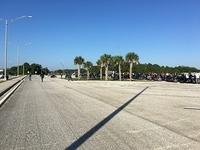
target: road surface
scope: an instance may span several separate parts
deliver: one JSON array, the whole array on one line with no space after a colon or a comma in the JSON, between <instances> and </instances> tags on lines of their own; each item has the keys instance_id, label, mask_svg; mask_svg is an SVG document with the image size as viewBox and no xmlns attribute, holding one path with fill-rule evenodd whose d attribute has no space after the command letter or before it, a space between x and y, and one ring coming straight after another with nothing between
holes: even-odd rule
<instances>
[{"instance_id":1,"label":"road surface","mask_svg":"<svg viewBox=\"0 0 200 150\"><path fill-rule=\"evenodd\" d=\"M106 149L119 150L156 150L175 149L186 150L191 149L200 150L200 85L195 85L159 82L134 82L76 81L69 81L58 79L45 78L43 84L38 76L33 76L32 81L25 80L25 81L0 109L0 149L3 150L44 150L65 150L75 149L92 150L102 150Z\"/></svg>"}]
</instances>

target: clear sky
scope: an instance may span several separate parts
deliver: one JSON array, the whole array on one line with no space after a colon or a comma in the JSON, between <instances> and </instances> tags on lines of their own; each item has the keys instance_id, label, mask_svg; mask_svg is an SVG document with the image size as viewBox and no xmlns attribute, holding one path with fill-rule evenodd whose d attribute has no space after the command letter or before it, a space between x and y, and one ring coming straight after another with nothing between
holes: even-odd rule
<instances>
[{"instance_id":1,"label":"clear sky","mask_svg":"<svg viewBox=\"0 0 200 150\"><path fill-rule=\"evenodd\" d=\"M34 18L20 20L9 25L9 29L8 62L9 66L17 64L17 47L20 47L20 63L26 61L30 63L34 62L39 63L52 69L63 68L73 68L73 58L80 55L86 59L95 63L100 56L105 53L116 55L121 55L125 56L126 52L135 51L140 57L140 63L156 63L162 65L176 66L177 65L187 65L200 68L200 0L0 0L0 18L6 18L10 19L24 15L32 15ZM3 67L3 56L4 24L1 20L0 25L0 67ZM32 44L26 45L31 42Z\"/></svg>"}]
</instances>

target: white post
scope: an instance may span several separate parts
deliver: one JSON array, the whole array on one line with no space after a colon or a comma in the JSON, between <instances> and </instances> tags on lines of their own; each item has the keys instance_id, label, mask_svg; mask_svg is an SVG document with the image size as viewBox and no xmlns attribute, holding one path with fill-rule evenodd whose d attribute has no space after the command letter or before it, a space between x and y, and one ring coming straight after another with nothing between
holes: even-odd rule
<instances>
[{"instance_id":1,"label":"white post","mask_svg":"<svg viewBox=\"0 0 200 150\"><path fill-rule=\"evenodd\" d=\"M23 65L23 77L24 75L24 63Z\"/></svg>"},{"instance_id":2,"label":"white post","mask_svg":"<svg viewBox=\"0 0 200 150\"><path fill-rule=\"evenodd\" d=\"M130 71L129 78L130 76L130 81L132 81L132 74L133 62L130 62Z\"/></svg>"},{"instance_id":3,"label":"white post","mask_svg":"<svg viewBox=\"0 0 200 150\"><path fill-rule=\"evenodd\" d=\"M121 65L120 62L118 68L119 66L119 79L121 82Z\"/></svg>"}]
</instances>

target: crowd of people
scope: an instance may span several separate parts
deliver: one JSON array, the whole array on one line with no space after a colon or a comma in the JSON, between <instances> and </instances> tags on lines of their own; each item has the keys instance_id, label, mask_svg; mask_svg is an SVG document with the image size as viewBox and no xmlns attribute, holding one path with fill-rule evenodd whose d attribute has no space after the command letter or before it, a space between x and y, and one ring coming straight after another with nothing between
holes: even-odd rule
<instances>
[{"instance_id":1,"label":"crowd of people","mask_svg":"<svg viewBox=\"0 0 200 150\"><path fill-rule=\"evenodd\" d=\"M141 80L158 81L176 82L185 83L189 83L200 84L200 73L183 73L179 74L175 73L174 74L170 73L160 73L162 74L156 73L133 73L132 76L133 79L136 80ZM64 75L64 78L69 80L69 81L74 79L75 81L77 77L77 73L76 72L72 74L69 74L61 75L61 79ZM110 71L108 75L110 80L119 80L119 74L116 72L112 71L111 73ZM92 73L90 75L90 80L97 80L100 78L100 74L96 74ZM122 73L122 80L129 80L129 73ZM82 79L86 78L87 75L85 74L81 74ZM51 76L52 78L55 76ZM105 76L105 74L102 75Z\"/></svg>"},{"instance_id":2,"label":"crowd of people","mask_svg":"<svg viewBox=\"0 0 200 150\"><path fill-rule=\"evenodd\" d=\"M160 81L176 82L185 83L200 83L200 73L186 73L178 74L164 73L160 74L156 73L147 73L149 74L141 73L134 73L133 76L134 79L143 80Z\"/></svg>"}]
</instances>

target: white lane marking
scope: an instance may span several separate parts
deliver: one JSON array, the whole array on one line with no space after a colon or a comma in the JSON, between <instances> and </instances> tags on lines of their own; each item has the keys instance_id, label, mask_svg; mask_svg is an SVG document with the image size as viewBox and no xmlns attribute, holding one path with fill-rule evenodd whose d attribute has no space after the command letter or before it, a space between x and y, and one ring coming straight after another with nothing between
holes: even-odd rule
<instances>
[{"instance_id":1,"label":"white lane marking","mask_svg":"<svg viewBox=\"0 0 200 150\"><path fill-rule=\"evenodd\" d=\"M0 107L8 97L19 87L24 80L25 79L22 80L10 91L3 97L4 98L0 100Z\"/></svg>"},{"instance_id":2,"label":"white lane marking","mask_svg":"<svg viewBox=\"0 0 200 150\"><path fill-rule=\"evenodd\" d=\"M150 128L135 130L130 130L126 132L132 134L146 131L160 129L163 127L157 126L155 127ZM188 118L181 118L183 119L179 119L174 121L170 121L163 124L160 124L164 126L176 123L182 121L188 120Z\"/></svg>"},{"instance_id":3,"label":"white lane marking","mask_svg":"<svg viewBox=\"0 0 200 150\"><path fill-rule=\"evenodd\" d=\"M162 125L168 125L173 124L179 122L188 120L190 118L181 118L183 119L174 120L176 121L171 121L167 122L164 124Z\"/></svg>"},{"instance_id":4,"label":"white lane marking","mask_svg":"<svg viewBox=\"0 0 200 150\"><path fill-rule=\"evenodd\" d=\"M130 130L126 132L132 134L143 132L146 131L153 130L161 128L162 127L157 126L159 127L155 127L144 129L134 130Z\"/></svg>"},{"instance_id":5,"label":"white lane marking","mask_svg":"<svg viewBox=\"0 0 200 150\"><path fill-rule=\"evenodd\" d=\"M191 146L195 143L193 142L189 142L187 143L173 144L171 144L167 146L161 147L154 149L155 150L164 150L174 148L180 148L180 146L186 146L188 149L190 145Z\"/></svg>"}]
</instances>

